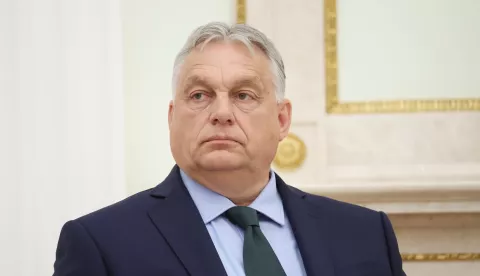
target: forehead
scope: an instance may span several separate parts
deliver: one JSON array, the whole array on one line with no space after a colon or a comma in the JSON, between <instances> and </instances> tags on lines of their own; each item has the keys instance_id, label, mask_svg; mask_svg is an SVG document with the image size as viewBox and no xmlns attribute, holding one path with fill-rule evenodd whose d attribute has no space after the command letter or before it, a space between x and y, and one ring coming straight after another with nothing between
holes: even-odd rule
<instances>
[{"instance_id":1,"label":"forehead","mask_svg":"<svg viewBox=\"0 0 480 276\"><path fill-rule=\"evenodd\" d=\"M251 51L243 44L239 42L223 42L211 42L202 47L199 45L185 58L180 75L184 78L193 75L217 75L221 74L222 78L234 78L240 76L256 77L261 79L270 78L271 73L270 61L262 51L257 47L253 46Z\"/></svg>"}]
</instances>

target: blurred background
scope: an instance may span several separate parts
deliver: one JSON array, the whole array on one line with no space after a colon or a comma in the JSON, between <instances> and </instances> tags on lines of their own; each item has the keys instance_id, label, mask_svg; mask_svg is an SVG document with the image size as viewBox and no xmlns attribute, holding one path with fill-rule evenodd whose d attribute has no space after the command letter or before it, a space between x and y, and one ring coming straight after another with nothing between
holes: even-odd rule
<instances>
[{"instance_id":1,"label":"blurred background","mask_svg":"<svg viewBox=\"0 0 480 276\"><path fill-rule=\"evenodd\" d=\"M278 47L285 61L287 76L287 96L292 100L294 117L291 135L281 143L273 167L287 182L304 190L387 212L395 226L408 275L478 275L480 267L480 2L476 0L381 0L201 0L0 0L0 275L51 275L59 232L64 223L158 184L172 168L174 161L170 153L167 114L170 99L173 59L192 30L209 21L246 22L266 33Z\"/></svg>"}]
</instances>

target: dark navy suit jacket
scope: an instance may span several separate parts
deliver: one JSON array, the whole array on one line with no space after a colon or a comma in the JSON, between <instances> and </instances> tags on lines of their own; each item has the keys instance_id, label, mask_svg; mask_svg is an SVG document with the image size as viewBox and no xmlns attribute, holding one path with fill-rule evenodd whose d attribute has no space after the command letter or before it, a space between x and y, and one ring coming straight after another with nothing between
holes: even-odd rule
<instances>
[{"instance_id":1,"label":"dark navy suit jacket","mask_svg":"<svg viewBox=\"0 0 480 276\"><path fill-rule=\"evenodd\" d=\"M62 229L59 239L54 266L54 276L167 276L172 275L217 276L226 275L224 268L198 211L183 183L179 173L179 169L176 165L166 179L154 188L134 195L120 202L77 219L67 222ZM313 276L403 276L402 263L395 235L389 220L384 213L306 193L285 184L277 175L278 189L300 250L307 274Z\"/></svg>"}]
</instances>

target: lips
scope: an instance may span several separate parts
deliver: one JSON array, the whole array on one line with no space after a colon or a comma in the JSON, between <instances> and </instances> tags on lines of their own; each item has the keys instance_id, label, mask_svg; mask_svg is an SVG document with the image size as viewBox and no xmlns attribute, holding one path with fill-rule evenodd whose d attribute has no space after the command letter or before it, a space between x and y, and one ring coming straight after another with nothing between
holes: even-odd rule
<instances>
[{"instance_id":1,"label":"lips","mask_svg":"<svg viewBox=\"0 0 480 276\"><path fill-rule=\"evenodd\" d=\"M238 140L233 137L225 135L215 135L208 138L203 141L204 143L214 141L230 141L240 143Z\"/></svg>"}]
</instances>

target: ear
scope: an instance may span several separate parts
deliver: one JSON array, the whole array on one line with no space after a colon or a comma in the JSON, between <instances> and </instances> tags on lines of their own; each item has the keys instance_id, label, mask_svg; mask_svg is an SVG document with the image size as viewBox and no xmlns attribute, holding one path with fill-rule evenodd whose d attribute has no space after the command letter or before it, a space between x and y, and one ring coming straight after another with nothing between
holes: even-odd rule
<instances>
[{"instance_id":1,"label":"ear","mask_svg":"<svg viewBox=\"0 0 480 276\"><path fill-rule=\"evenodd\" d=\"M284 99L280 104L279 102L277 106L278 108L278 120L280 128L280 132L279 141L283 140L287 135L288 135L291 123L292 106L290 101L286 99Z\"/></svg>"},{"instance_id":2,"label":"ear","mask_svg":"<svg viewBox=\"0 0 480 276\"><path fill-rule=\"evenodd\" d=\"M170 128L173 118L174 108L174 104L172 99L169 104L168 116L168 120L169 128Z\"/></svg>"}]
</instances>

